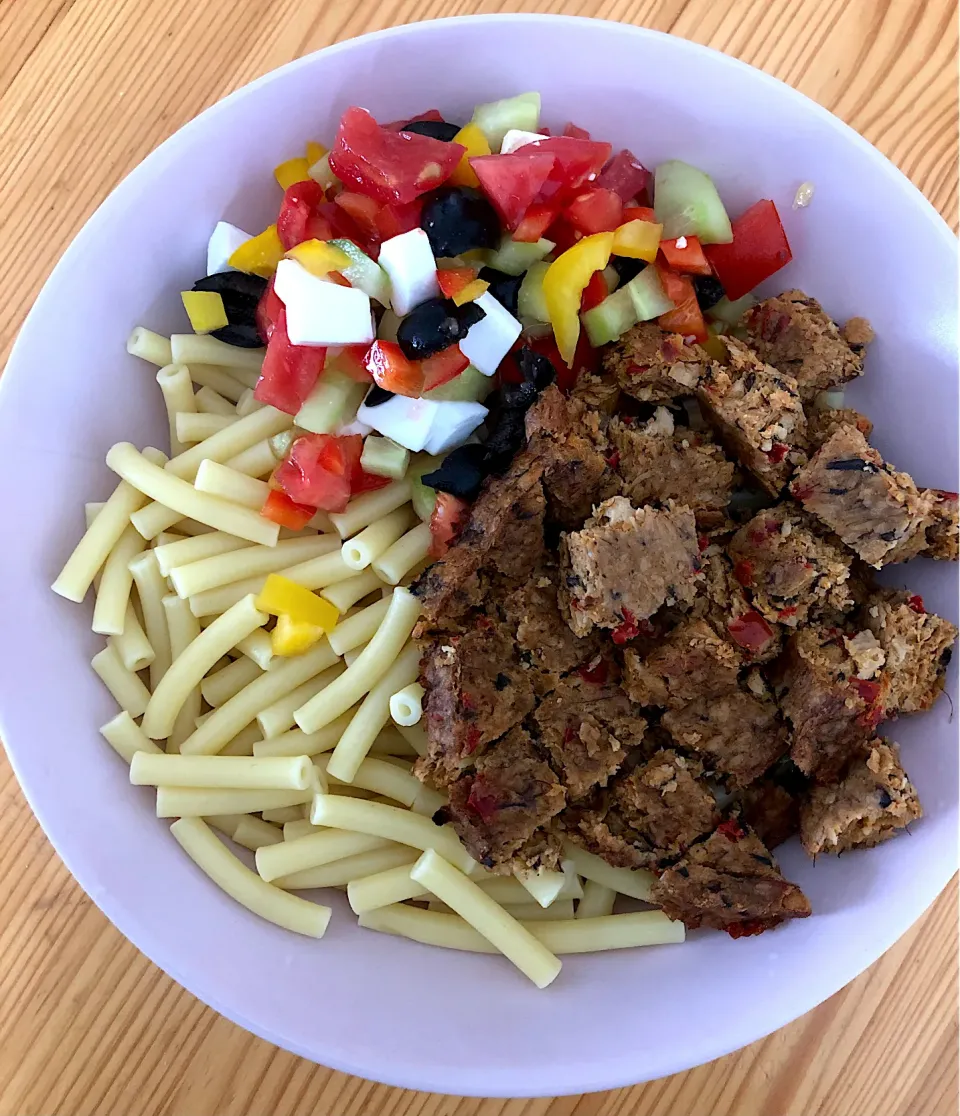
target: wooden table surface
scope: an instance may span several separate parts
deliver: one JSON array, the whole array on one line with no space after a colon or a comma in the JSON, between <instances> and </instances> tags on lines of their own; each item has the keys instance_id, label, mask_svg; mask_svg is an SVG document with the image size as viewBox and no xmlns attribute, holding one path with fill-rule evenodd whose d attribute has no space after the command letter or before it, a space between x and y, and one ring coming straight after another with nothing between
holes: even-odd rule
<instances>
[{"instance_id":1,"label":"wooden table surface","mask_svg":"<svg viewBox=\"0 0 960 1116\"><path fill-rule=\"evenodd\" d=\"M957 889L952 885L905 938L864 975L819 1008L764 1041L702 1068L646 1085L605 1094L526 1101L473 1100L421 1094L379 1086L307 1063L238 1029L181 989L126 942L75 884L45 839L0 755L0 1116L235 1116L496 1116L946 1116L957 1111ZM273 67L326 44L394 23L472 12L552 11L619 19L695 39L762 67L824 104L873 142L908 174L955 228L957 201L957 26L954 0L534 0L512 4L475 0L0 0L0 238L7 263L0 273L0 362L57 257L106 193L156 145L206 106Z\"/></svg>"}]
</instances>

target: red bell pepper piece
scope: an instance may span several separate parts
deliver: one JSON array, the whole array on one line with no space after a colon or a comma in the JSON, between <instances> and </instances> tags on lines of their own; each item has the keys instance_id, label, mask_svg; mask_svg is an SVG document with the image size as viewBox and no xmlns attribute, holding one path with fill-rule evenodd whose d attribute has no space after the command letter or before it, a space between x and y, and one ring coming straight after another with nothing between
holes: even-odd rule
<instances>
[{"instance_id":1,"label":"red bell pepper piece","mask_svg":"<svg viewBox=\"0 0 960 1116\"><path fill-rule=\"evenodd\" d=\"M730 244L716 244L705 246L704 251L729 299L737 300L791 261L792 253L775 204L770 200L760 200L732 223L733 239Z\"/></svg>"},{"instance_id":2,"label":"red bell pepper piece","mask_svg":"<svg viewBox=\"0 0 960 1116\"><path fill-rule=\"evenodd\" d=\"M277 232L284 249L288 251L303 241L311 239L328 240L332 235L331 225L323 215L321 208L326 203L323 187L311 178L291 185L285 192L277 222Z\"/></svg>"},{"instance_id":3,"label":"red bell pepper piece","mask_svg":"<svg viewBox=\"0 0 960 1116\"><path fill-rule=\"evenodd\" d=\"M419 397L423 390L424 374L421 365L406 358L397 343L378 339L371 346L367 353L364 361L366 369L377 385L395 394L411 397Z\"/></svg>"},{"instance_id":4,"label":"red bell pepper piece","mask_svg":"<svg viewBox=\"0 0 960 1116\"><path fill-rule=\"evenodd\" d=\"M395 203L384 206L380 211L377 218L377 226L379 237L383 241L420 227L420 219L423 203L421 196L408 203Z\"/></svg>"},{"instance_id":5,"label":"red bell pepper piece","mask_svg":"<svg viewBox=\"0 0 960 1116\"><path fill-rule=\"evenodd\" d=\"M595 271L591 277L586 288L582 291L580 308L581 313L585 313L598 305L606 299L609 293L602 271Z\"/></svg>"},{"instance_id":6,"label":"red bell pepper piece","mask_svg":"<svg viewBox=\"0 0 960 1116\"><path fill-rule=\"evenodd\" d=\"M469 365L469 359L462 354L458 344L454 344L440 352L423 360L420 364L423 380L422 392L427 392L452 380L461 374Z\"/></svg>"},{"instance_id":7,"label":"red bell pepper piece","mask_svg":"<svg viewBox=\"0 0 960 1116\"><path fill-rule=\"evenodd\" d=\"M565 211L565 216L572 226L586 235L595 233L614 231L623 221L623 205L619 195L610 190L597 188L588 188L576 196Z\"/></svg>"},{"instance_id":8,"label":"red bell pepper piece","mask_svg":"<svg viewBox=\"0 0 960 1116\"><path fill-rule=\"evenodd\" d=\"M712 275L712 270L697 236L686 236L686 237L660 241L659 248L667 265L677 272L705 275ZM683 240L683 247L679 247L678 240Z\"/></svg>"},{"instance_id":9,"label":"red bell pepper piece","mask_svg":"<svg viewBox=\"0 0 960 1116\"><path fill-rule=\"evenodd\" d=\"M461 532L469 517L470 505L465 501L445 492L439 492L430 521L431 542L430 555L435 558L443 557L447 552L451 544Z\"/></svg>"},{"instance_id":10,"label":"red bell pepper piece","mask_svg":"<svg viewBox=\"0 0 960 1116\"><path fill-rule=\"evenodd\" d=\"M477 156L468 160L479 181L482 188L508 229L515 229L548 181L555 164L554 155L545 153L541 154L536 151L536 145L529 146L511 154Z\"/></svg>"},{"instance_id":11,"label":"red bell pepper piece","mask_svg":"<svg viewBox=\"0 0 960 1116\"><path fill-rule=\"evenodd\" d=\"M476 279L478 274L477 270L469 267L456 267L458 268L441 269L437 271L437 280L442 294L447 298L454 298L467 286Z\"/></svg>"},{"instance_id":12,"label":"red bell pepper piece","mask_svg":"<svg viewBox=\"0 0 960 1116\"><path fill-rule=\"evenodd\" d=\"M667 268L659 265L655 265L659 274L666 294L675 304L675 309L660 316L657 321L663 329L680 334L686 337L692 336L697 342L707 341L708 333L692 282L687 276L681 276Z\"/></svg>"},{"instance_id":13,"label":"red bell pepper piece","mask_svg":"<svg viewBox=\"0 0 960 1116\"><path fill-rule=\"evenodd\" d=\"M629 150L623 149L610 160L600 173L594 184L599 188L611 190L618 194L625 205L635 198L645 198L652 175Z\"/></svg>"},{"instance_id":14,"label":"red bell pepper piece","mask_svg":"<svg viewBox=\"0 0 960 1116\"><path fill-rule=\"evenodd\" d=\"M305 527L316 513L317 509L308 505L296 503L284 492L276 490L271 490L260 512L261 516L292 530L299 530Z\"/></svg>"},{"instance_id":15,"label":"red bell pepper piece","mask_svg":"<svg viewBox=\"0 0 960 1116\"><path fill-rule=\"evenodd\" d=\"M259 379L254 390L254 399L292 415L296 414L314 387L324 367L326 348L292 345L287 334L285 310L281 309L270 336Z\"/></svg>"},{"instance_id":16,"label":"red bell pepper piece","mask_svg":"<svg viewBox=\"0 0 960 1116\"><path fill-rule=\"evenodd\" d=\"M415 122L426 121L440 122L444 119L438 109L430 109L425 112L415 116L405 118L383 125L384 128L391 131L401 131L405 126Z\"/></svg>"},{"instance_id":17,"label":"red bell pepper piece","mask_svg":"<svg viewBox=\"0 0 960 1116\"><path fill-rule=\"evenodd\" d=\"M370 348L367 344L344 346L335 359L337 369L358 383L372 384L372 378L365 365L366 354Z\"/></svg>"},{"instance_id":18,"label":"red bell pepper piece","mask_svg":"<svg viewBox=\"0 0 960 1116\"><path fill-rule=\"evenodd\" d=\"M642 206L624 206L623 220L625 223L633 220L640 220L652 223L658 223L654 209Z\"/></svg>"}]
</instances>

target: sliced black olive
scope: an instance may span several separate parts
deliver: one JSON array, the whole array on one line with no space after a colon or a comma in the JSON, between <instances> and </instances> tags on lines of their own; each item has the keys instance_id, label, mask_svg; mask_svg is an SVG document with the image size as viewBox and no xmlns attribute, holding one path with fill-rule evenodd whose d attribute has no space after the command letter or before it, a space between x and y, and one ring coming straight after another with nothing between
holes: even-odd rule
<instances>
[{"instance_id":1,"label":"sliced black olive","mask_svg":"<svg viewBox=\"0 0 960 1116\"><path fill-rule=\"evenodd\" d=\"M516 408L504 407L498 414L484 447L485 451L483 465L486 472L499 475L505 472L516 454L525 443L524 411Z\"/></svg>"},{"instance_id":2,"label":"sliced black olive","mask_svg":"<svg viewBox=\"0 0 960 1116\"><path fill-rule=\"evenodd\" d=\"M698 304L701 310L708 310L719 302L725 295L724 287L714 275L695 275L692 280Z\"/></svg>"},{"instance_id":3,"label":"sliced black olive","mask_svg":"<svg viewBox=\"0 0 960 1116\"><path fill-rule=\"evenodd\" d=\"M237 347L254 348L262 346L263 342L257 329L256 318L257 306L267 286L267 280L257 276L235 271L210 274L193 284L193 291L210 291L220 294L229 325L213 332L213 337Z\"/></svg>"},{"instance_id":4,"label":"sliced black olive","mask_svg":"<svg viewBox=\"0 0 960 1116\"><path fill-rule=\"evenodd\" d=\"M527 346L520 349L518 364L525 383L531 383L538 393L546 389L556 378L556 370L552 362L545 356Z\"/></svg>"},{"instance_id":5,"label":"sliced black olive","mask_svg":"<svg viewBox=\"0 0 960 1116\"><path fill-rule=\"evenodd\" d=\"M225 343L236 347L251 348L259 348L264 345L255 322L235 322L231 320L228 325L219 329L212 331L212 336ZM233 315L227 310L228 319L232 319Z\"/></svg>"},{"instance_id":6,"label":"sliced black olive","mask_svg":"<svg viewBox=\"0 0 960 1116\"><path fill-rule=\"evenodd\" d=\"M196 282L193 286L193 291L215 291L223 296L232 295L237 296L257 302L265 292L268 281L262 277L237 271L228 271L208 275Z\"/></svg>"},{"instance_id":7,"label":"sliced black olive","mask_svg":"<svg viewBox=\"0 0 960 1116\"><path fill-rule=\"evenodd\" d=\"M409 122L403 126L399 131L414 133L445 142L452 142L460 130L459 126L444 121L420 120Z\"/></svg>"},{"instance_id":8,"label":"sliced black olive","mask_svg":"<svg viewBox=\"0 0 960 1116\"><path fill-rule=\"evenodd\" d=\"M619 278L619 285L623 285L630 281L646 267L645 261L628 257L612 256L609 263L615 268Z\"/></svg>"},{"instance_id":9,"label":"sliced black olive","mask_svg":"<svg viewBox=\"0 0 960 1116\"><path fill-rule=\"evenodd\" d=\"M421 478L423 483L437 490L449 493L461 499L472 501L478 493L485 475L482 466L486 451L484 446L476 444L468 444L455 449L445 457L439 468Z\"/></svg>"},{"instance_id":10,"label":"sliced black olive","mask_svg":"<svg viewBox=\"0 0 960 1116\"><path fill-rule=\"evenodd\" d=\"M479 273L479 278L489 283L489 293L515 317L518 312L518 304L519 290L524 278L523 274L517 276L509 275L491 267L482 267Z\"/></svg>"},{"instance_id":11,"label":"sliced black olive","mask_svg":"<svg viewBox=\"0 0 960 1116\"><path fill-rule=\"evenodd\" d=\"M848 459L839 459L828 462L825 468L830 471L860 471L874 473L878 471L877 466L872 463L860 458L855 457Z\"/></svg>"},{"instance_id":12,"label":"sliced black olive","mask_svg":"<svg viewBox=\"0 0 960 1116\"><path fill-rule=\"evenodd\" d=\"M538 394L536 386L532 382L526 381L519 385L505 385L501 392L501 402L503 408L524 413L530 408L535 401Z\"/></svg>"},{"instance_id":13,"label":"sliced black olive","mask_svg":"<svg viewBox=\"0 0 960 1116\"><path fill-rule=\"evenodd\" d=\"M470 328L485 316L484 310L472 301L459 307L450 299L432 298L414 308L400 323L397 329L397 341L404 355L411 360L420 360L440 352L463 339Z\"/></svg>"},{"instance_id":14,"label":"sliced black olive","mask_svg":"<svg viewBox=\"0 0 960 1116\"><path fill-rule=\"evenodd\" d=\"M440 187L428 195L421 213L420 226L427 234L435 256L439 258L457 256L472 249L496 247L500 240L500 220L491 203L477 190L467 187Z\"/></svg>"},{"instance_id":15,"label":"sliced black olive","mask_svg":"<svg viewBox=\"0 0 960 1116\"><path fill-rule=\"evenodd\" d=\"M377 406L387 401L395 394L377 385L371 387L363 401L363 405L367 407L372 407Z\"/></svg>"}]
</instances>

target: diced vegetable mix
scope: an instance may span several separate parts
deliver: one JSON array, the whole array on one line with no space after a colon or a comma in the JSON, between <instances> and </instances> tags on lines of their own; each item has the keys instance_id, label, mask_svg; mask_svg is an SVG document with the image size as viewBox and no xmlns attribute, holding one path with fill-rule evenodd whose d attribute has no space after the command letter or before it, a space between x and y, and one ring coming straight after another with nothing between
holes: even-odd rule
<instances>
[{"instance_id":1,"label":"diced vegetable mix","mask_svg":"<svg viewBox=\"0 0 960 1116\"><path fill-rule=\"evenodd\" d=\"M523 94L477 106L470 122L448 122L436 108L410 119L380 124L363 108L345 111L329 152L314 140L273 170L283 192L276 223L254 237L221 221L210 238L207 275L181 296L195 331L241 347L267 346L254 398L295 416L295 429L270 441L278 462L262 515L296 531L319 510L340 511L355 495L408 476L416 509L432 528L435 556L445 552L486 474L504 470L523 440L523 413L547 381L568 392L584 371L598 368L598 348L617 339L638 322L651 321L704 345L716 360L725 356L717 334L736 325L755 300L750 292L793 258L775 203L764 198L731 222L714 182L704 171L676 158L649 170L629 149L617 151L570 122L559 136L540 124L540 95ZM278 655L309 644L319 625L289 613L273 634Z\"/></svg>"}]
</instances>

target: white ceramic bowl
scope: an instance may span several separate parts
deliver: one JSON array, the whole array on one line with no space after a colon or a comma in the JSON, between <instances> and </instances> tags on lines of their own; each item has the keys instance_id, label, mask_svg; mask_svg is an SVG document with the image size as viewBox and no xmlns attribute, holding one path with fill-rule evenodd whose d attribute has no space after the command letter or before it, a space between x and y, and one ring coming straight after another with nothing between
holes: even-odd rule
<instances>
[{"instance_id":1,"label":"white ceramic bowl","mask_svg":"<svg viewBox=\"0 0 960 1116\"><path fill-rule=\"evenodd\" d=\"M957 489L956 241L915 188L869 144L813 102L755 69L680 39L610 23L532 16L499 16L410 25L331 47L270 74L210 109L163 144L103 203L57 266L24 326L0 388L0 488L6 528L0 560L6 622L0 665L1 731L18 776L41 823L78 881L119 929L174 978L236 1023L298 1054L349 1072L404 1086L465 1094L520 1096L600 1090L676 1072L751 1042L807 1011L871 964L927 907L955 871L958 751L947 702L892 729L928 813L910 834L869 853L810 862L793 845L782 850L783 870L810 895L816 916L739 942L717 933L694 933L685 945L568 959L555 986L539 993L502 960L429 948L359 930L338 895L329 935L318 943L285 932L240 909L193 868L152 812L152 792L128 785L126 769L96 733L115 709L87 663L100 642L89 632L89 608L67 604L48 588L82 529L82 502L105 497L116 480L104 466L104 452L117 439L163 446L166 423L151 368L124 354L124 338L138 322L165 332L185 328L178 293L204 272L205 241L218 218L255 230L273 220L279 197L270 169L310 138L329 140L344 107L358 102L387 120L439 105L448 119L465 120L472 104L529 89L542 91L545 123L562 126L569 118L653 165L668 157L685 157L713 174L733 214L761 196L777 200L796 258L772 287L800 286L818 297L836 318L866 314L879 330L865 377L849 394L877 423L877 447L924 484ZM909 585L939 611L956 619L955 569L920 561L909 566ZM806 179L817 184L811 207L792 211L795 189Z\"/></svg>"}]
</instances>

